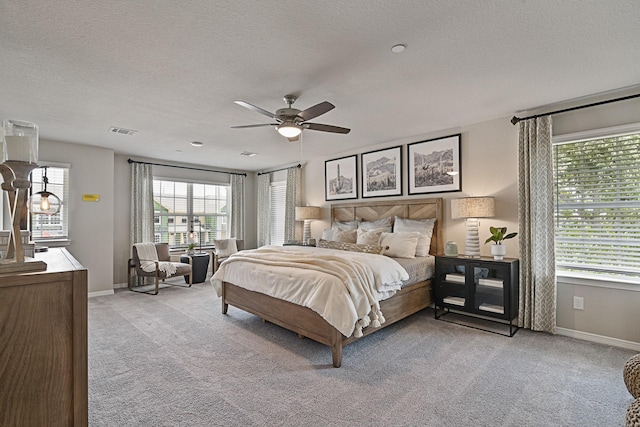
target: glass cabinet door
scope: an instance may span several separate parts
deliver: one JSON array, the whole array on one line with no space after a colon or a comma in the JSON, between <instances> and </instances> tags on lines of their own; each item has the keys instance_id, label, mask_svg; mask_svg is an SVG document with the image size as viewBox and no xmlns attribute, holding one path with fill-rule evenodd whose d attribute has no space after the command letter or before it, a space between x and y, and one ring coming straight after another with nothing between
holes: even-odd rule
<instances>
[{"instance_id":1,"label":"glass cabinet door","mask_svg":"<svg viewBox=\"0 0 640 427\"><path fill-rule=\"evenodd\" d=\"M457 263L453 260L449 262L443 263L440 273L440 279L441 287L439 295L442 298L440 302L445 305L449 305L453 308L458 307L463 308L467 303L468 298L467 293L465 263Z\"/></svg>"},{"instance_id":2,"label":"glass cabinet door","mask_svg":"<svg viewBox=\"0 0 640 427\"><path fill-rule=\"evenodd\" d=\"M505 277L505 268L502 266L496 266L489 264L473 265L473 282L475 291L474 296L474 308L477 313L485 313L495 315L505 315L505 291L508 286L508 277Z\"/></svg>"}]
</instances>

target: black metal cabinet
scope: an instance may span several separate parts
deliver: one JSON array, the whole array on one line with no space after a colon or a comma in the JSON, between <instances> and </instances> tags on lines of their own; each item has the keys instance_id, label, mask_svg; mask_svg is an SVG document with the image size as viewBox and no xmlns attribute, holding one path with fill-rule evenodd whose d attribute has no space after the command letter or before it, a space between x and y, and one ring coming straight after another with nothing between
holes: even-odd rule
<instances>
[{"instance_id":1,"label":"black metal cabinet","mask_svg":"<svg viewBox=\"0 0 640 427\"><path fill-rule=\"evenodd\" d=\"M518 314L519 260L511 258L496 260L490 257L474 258L443 256L436 256L435 294L435 318L439 319L452 310L461 314L469 314L498 319L503 323L508 322L509 326L509 336L513 336L518 328L513 323Z\"/></svg>"}]
</instances>

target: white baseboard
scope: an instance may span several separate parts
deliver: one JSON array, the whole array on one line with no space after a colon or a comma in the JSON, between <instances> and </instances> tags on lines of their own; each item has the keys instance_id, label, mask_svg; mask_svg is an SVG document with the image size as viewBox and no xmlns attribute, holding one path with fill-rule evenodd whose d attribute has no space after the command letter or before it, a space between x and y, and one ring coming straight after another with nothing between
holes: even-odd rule
<instances>
[{"instance_id":1,"label":"white baseboard","mask_svg":"<svg viewBox=\"0 0 640 427\"><path fill-rule=\"evenodd\" d=\"M108 290L93 292L89 292L88 295L89 298L102 296L113 295L114 293L113 289L109 290Z\"/></svg>"},{"instance_id":2,"label":"white baseboard","mask_svg":"<svg viewBox=\"0 0 640 427\"><path fill-rule=\"evenodd\" d=\"M569 337L617 347L623 348L640 352L640 343L604 336L560 327L556 327L555 332L556 334Z\"/></svg>"}]
</instances>

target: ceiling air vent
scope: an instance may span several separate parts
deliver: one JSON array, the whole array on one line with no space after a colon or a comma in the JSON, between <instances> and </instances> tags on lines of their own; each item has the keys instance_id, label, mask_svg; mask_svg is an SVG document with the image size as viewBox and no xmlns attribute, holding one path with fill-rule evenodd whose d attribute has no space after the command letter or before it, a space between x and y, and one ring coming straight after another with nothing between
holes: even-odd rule
<instances>
[{"instance_id":1,"label":"ceiling air vent","mask_svg":"<svg viewBox=\"0 0 640 427\"><path fill-rule=\"evenodd\" d=\"M124 128L116 127L110 127L109 130L109 132L118 134L129 135L133 135L137 132L139 132L137 130L133 130Z\"/></svg>"},{"instance_id":2,"label":"ceiling air vent","mask_svg":"<svg viewBox=\"0 0 640 427\"><path fill-rule=\"evenodd\" d=\"M242 151L244 152L239 153L244 156L252 157L258 154L256 153L246 151Z\"/></svg>"}]
</instances>

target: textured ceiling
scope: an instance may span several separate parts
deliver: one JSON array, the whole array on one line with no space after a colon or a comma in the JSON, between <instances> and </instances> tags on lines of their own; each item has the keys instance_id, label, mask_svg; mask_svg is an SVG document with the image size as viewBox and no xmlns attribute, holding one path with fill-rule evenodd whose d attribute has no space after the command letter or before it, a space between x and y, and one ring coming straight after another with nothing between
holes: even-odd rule
<instances>
[{"instance_id":1,"label":"textured ceiling","mask_svg":"<svg viewBox=\"0 0 640 427\"><path fill-rule=\"evenodd\" d=\"M39 125L41 138L107 147L128 155L253 171L319 156L334 156L344 151L507 116L519 110L640 84L640 3L636 0L589 1L509 0L298 1L228 0L83 1L0 0L0 119L31 120ZM282 96L290 93L300 96L294 107L304 109L326 100L337 108L311 121L351 128L351 134L343 135L305 130L302 145L289 143L272 128L233 129L229 126L269 122L268 118L232 103L238 98L270 111L285 107ZM133 137L109 133L110 126L139 130ZM405 52L396 55L389 48L399 42L407 45ZM241 157L241 151L257 152L257 157ZM204 147L191 147L189 141L203 141Z\"/></svg>"}]
</instances>

